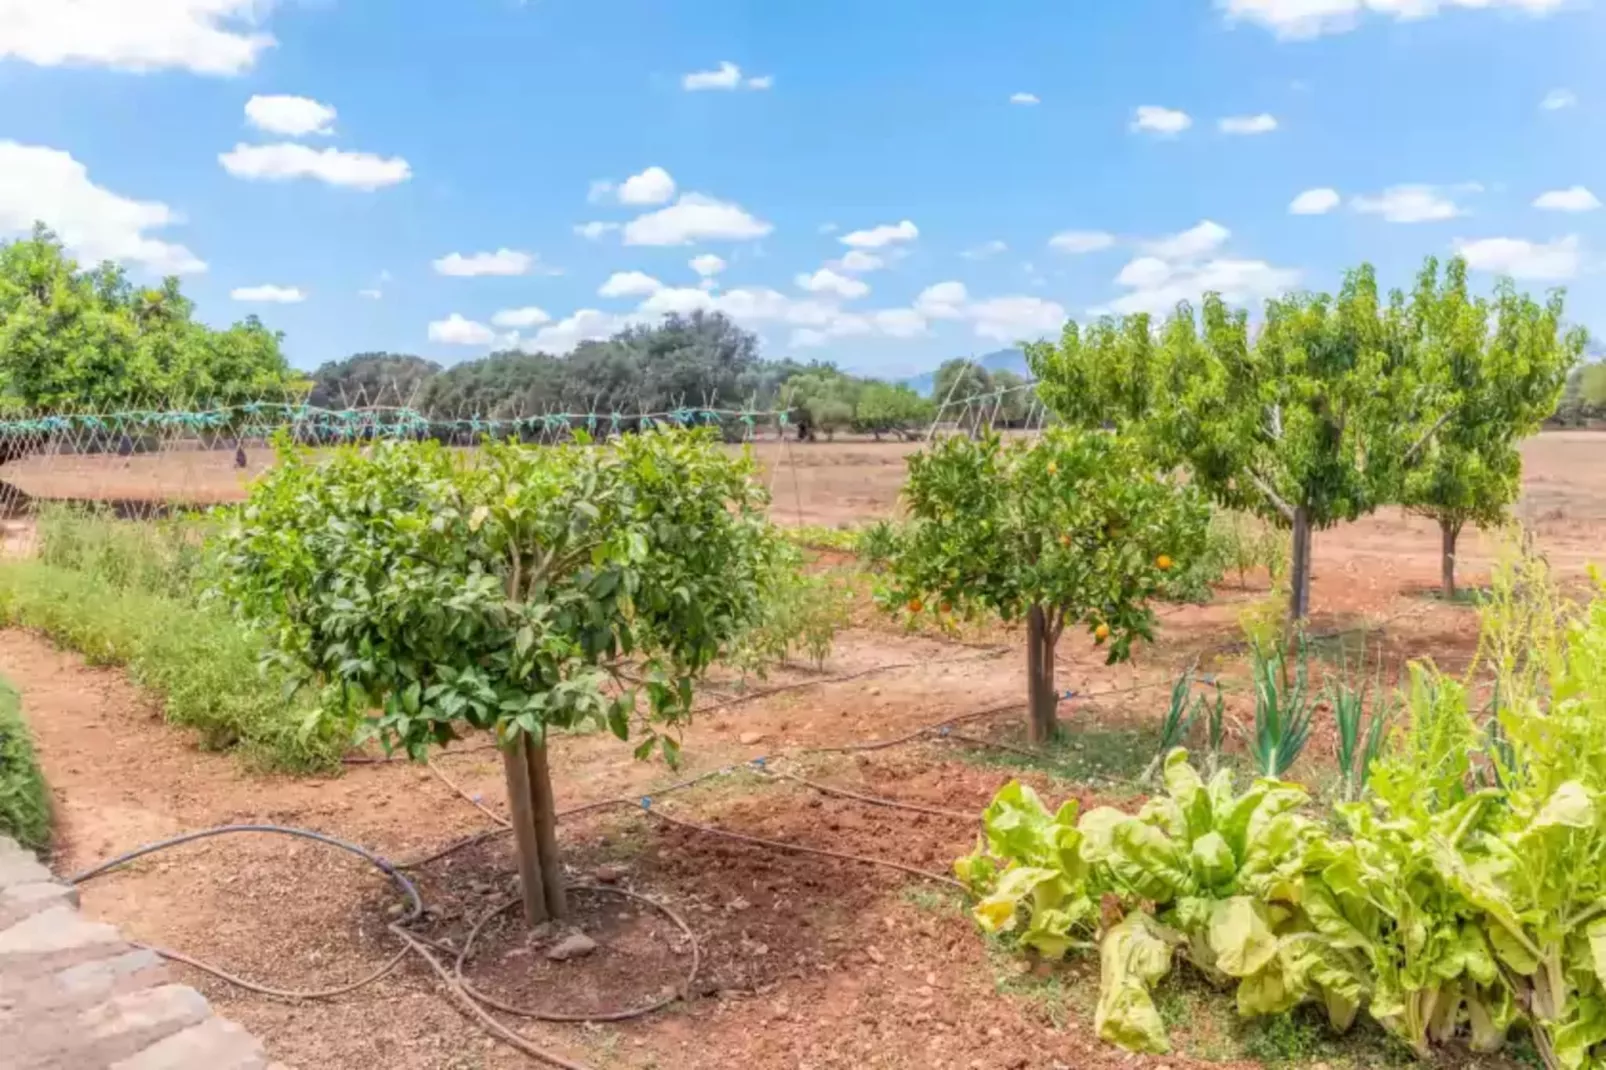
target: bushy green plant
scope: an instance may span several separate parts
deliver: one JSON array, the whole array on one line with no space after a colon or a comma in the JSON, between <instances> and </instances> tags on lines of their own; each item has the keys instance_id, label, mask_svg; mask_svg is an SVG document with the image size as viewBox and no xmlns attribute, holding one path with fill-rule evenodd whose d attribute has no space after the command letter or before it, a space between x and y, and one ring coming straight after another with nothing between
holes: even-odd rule
<instances>
[{"instance_id":1,"label":"bushy green plant","mask_svg":"<svg viewBox=\"0 0 1606 1070\"><path fill-rule=\"evenodd\" d=\"M13 561L0 566L0 622L37 630L59 644L82 653L92 664L124 666L133 682L158 696L168 722L199 730L203 744L216 749L240 745L265 766L293 770L326 769L335 765L351 743L354 723L322 717L316 703L287 701L283 674L258 668L264 651L260 640L244 630L220 607L207 607L133 588L110 588L100 575L32 561Z\"/></svg>"},{"instance_id":2,"label":"bushy green plant","mask_svg":"<svg viewBox=\"0 0 1606 1070\"><path fill-rule=\"evenodd\" d=\"M52 829L51 797L36 756L30 731L22 716L20 697L8 683L0 681L0 834L8 835L26 847L41 850L49 846Z\"/></svg>"},{"instance_id":3,"label":"bushy green plant","mask_svg":"<svg viewBox=\"0 0 1606 1070\"><path fill-rule=\"evenodd\" d=\"M739 669L763 675L768 666L802 652L820 669L833 648L835 633L850 624L853 592L845 581L835 573L804 573L794 555L777 554L773 571L762 585L763 603L758 620L741 635L724 660Z\"/></svg>"},{"instance_id":4,"label":"bushy green plant","mask_svg":"<svg viewBox=\"0 0 1606 1070\"><path fill-rule=\"evenodd\" d=\"M43 563L92 576L116 590L132 589L177 598L197 598L206 583L208 558L207 539L217 530L217 520L206 514L182 513L140 522L118 519L108 508L46 502L39 507L36 520L37 558Z\"/></svg>"},{"instance_id":5,"label":"bushy green plant","mask_svg":"<svg viewBox=\"0 0 1606 1070\"><path fill-rule=\"evenodd\" d=\"M1309 652L1304 636L1299 635L1296 648L1296 663L1291 673L1281 644L1254 647L1251 652L1251 668L1255 698L1254 732L1250 742L1251 754L1261 775L1274 778L1285 774L1299 758L1308 740L1315 708L1315 700L1309 685Z\"/></svg>"}]
</instances>

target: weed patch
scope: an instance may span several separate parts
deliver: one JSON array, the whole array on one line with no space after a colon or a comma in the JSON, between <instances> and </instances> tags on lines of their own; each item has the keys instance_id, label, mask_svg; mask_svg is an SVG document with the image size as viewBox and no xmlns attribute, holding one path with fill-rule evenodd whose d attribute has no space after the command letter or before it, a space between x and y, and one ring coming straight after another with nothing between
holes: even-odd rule
<instances>
[{"instance_id":1,"label":"weed patch","mask_svg":"<svg viewBox=\"0 0 1606 1070\"><path fill-rule=\"evenodd\" d=\"M51 809L49 792L37 760L30 732L22 717L19 695L9 685L0 680L0 833L12 837L25 846L38 850L48 847L51 836Z\"/></svg>"}]
</instances>

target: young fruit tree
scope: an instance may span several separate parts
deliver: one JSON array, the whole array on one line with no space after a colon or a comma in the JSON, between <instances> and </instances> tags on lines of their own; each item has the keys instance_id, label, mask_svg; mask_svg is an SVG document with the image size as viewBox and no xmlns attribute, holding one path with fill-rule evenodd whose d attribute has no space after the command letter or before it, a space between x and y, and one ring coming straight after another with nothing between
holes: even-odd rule
<instances>
[{"instance_id":1,"label":"young fruit tree","mask_svg":"<svg viewBox=\"0 0 1606 1070\"><path fill-rule=\"evenodd\" d=\"M1557 410L1569 373L1584 351L1588 332L1562 323L1563 295L1554 292L1542 306L1503 279L1489 301L1469 297L1465 261L1455 257L1440 276L1436 260L1427 261L1412 297L1410 319L1426 377L1443 383L1451 395L1450 416L1422 450L1421 463L1406 473L1401 501L1408 509L1436 520L1440 528L1442 593L1447 600L1456 596L1456 545L1465 524L1489 528L1504 523L1520 491L1521 459L1516 446Z\"/></svg>"},{"instance_id":2,"label":"young fruit tree","mask_svg":"<svg viewBox=\"0 0 1606 1070\"><path fill-rule=\"evenodd\" d=\"M470 731L490 732L501 745L527 918L531 924L567 913L547 749L551 731L604 724L622 740L641 731L640 758L659 746L671 762L679 753L670 729L689 718L695 681L763 613L763 588L793 559L765 518L750 458L728 455L709 430L634 434L606 447L488 444L474 454L429 443L383 442L317 459L281 441L279 463L256 484L224 542L224 592L243 613L267 629L283 662L331 698L329 716L362 717L384 746L419 758Z\"/></svg>"},{"instance_id":3,"label":"young fruit tree","mask_svg":"<svg viewBox=\"0 0 1606 1070\"><path fill-rule=\"evenodd\" d=\"M1042 399L1066 421L1092 427L1112 424L1142 443L1156 464L1185 466L1195 484L1228 508L1249 511L1291 533L1290 615L1295 621L1308 615L1312 532L1372 511L1395 497L1402 472L1420 461L1422 450L1449 416L1449 391L1424 376L1400 294L1384 306L1370 266L1348 273L1338 295L1294 294L1267 302L1262 323L1253 338L1245 311L1231 309L1218 294L1206 294L1200 316L1184 302L1156 332L1146 314L1097 322L1084 331L1069 323L1060 340L1026 347Z\"/></svg>"},{"instance_id":4,"label":"young fruit tree","mask_svg":"<svg viewBox=\"0 0 1606 1070\"><path fill-rule=\"evenodd\" d=\"M1153 638L1154 616L1147 603L1164 592L1205 544L1209 507L1203 496L1157 472L1131 446L1113 435L1073 428L1055 428L1035 440L1006 443L995 434L947 437L911 457L905 495L910 521L897 535L890 557L887 603L916 612L928 607L944 613L994 612L1006 620L1026 619L1030 737L1035 743L1049 740L1057 730L1054 652L1065 627L1086 627L1113 663L1128 658L1134 640Z\"/></svg>"}]
</instances>

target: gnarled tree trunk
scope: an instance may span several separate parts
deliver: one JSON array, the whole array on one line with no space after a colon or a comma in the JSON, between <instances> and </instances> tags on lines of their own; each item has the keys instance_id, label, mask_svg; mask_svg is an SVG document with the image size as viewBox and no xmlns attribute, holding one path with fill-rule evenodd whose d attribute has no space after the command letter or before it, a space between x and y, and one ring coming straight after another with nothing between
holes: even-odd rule
<instances>
[{"instance_id":1,"label":"gnarled tree trunk","mask_svg":"<svg viewBox=\"0 0 1606 1070\"><path fill-rule=\"evenodd\" d=\"M1029 739L1034 745L1050 742L1057 733L1057 706L1058 698L1055 687L1055 663L1054 659L1055 639L1048 611L1042 605L1034 605L1028 611L1027 647L1028 675Z\"/></svg>"},{"instance_id":2,"label":"gnarled tree trunk","mask_svg":"<svg viewBox=\"0 0 1606 1070\"><path fill-rule=\"evenodd\" d=\"M531 926L567 916L567 903L556 836L556 812L544 740L536 744L527 733L519 732L515 743L502 748L513 830L515 836L525 919Z\"/></svg>"},{"instance_id":3,"label":"gnarled tree trunk","mask_svg":"<svg viewBox=\"0 0 1606 1070\"><path fill-rule=\"evenodd\" d=\"M1441 571L1442 596L1447 602L1456 598L1456 580L1455 575L1456 549L1462 523L1441 518L1441 544L1442 548Z\"/></svg>"},{"instance_id":4,"label":"gnarled tree trunk","mask_svg":"<svg viewBox=\"0 0 1606 1070\"><path fill-rule=\"evenodd\" d=\"M1297 507L1293 510L1292 527L1292 555L1290 577L1290 619L1294 622L1302 621L1309 615L1310 599L1311 548L1311 529L1309 515L1305 507Z\"/></svg>"}]
</instances>

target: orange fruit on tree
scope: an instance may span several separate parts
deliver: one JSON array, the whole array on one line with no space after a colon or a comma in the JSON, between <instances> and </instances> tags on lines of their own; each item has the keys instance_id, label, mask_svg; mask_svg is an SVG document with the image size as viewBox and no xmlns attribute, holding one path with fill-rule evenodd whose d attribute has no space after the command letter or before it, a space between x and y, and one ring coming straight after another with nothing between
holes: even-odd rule
<instances>
[{"instance_id":1,"label":"orange fruit on tree","mask_svg":"<svg viewBox=\"0 0 1606 1070\"><path fill-rule=\"evenodd\" d=\"M1162 554L1156 560L1157 567L1162 571L1167 571L1171 568L1173 563L1171 558L1168 555Z\"/></svg>"},{"instance_id":2,"label":"orange fruit on tree","mask_svg":"<svg viewBox=\"0 0 1606 1070\"><path fill-rule=\"evenodd\" d=\"M944 601L939 606L939 611L943 614L949 614L952 610L951 603Z\"/></svg>"},{"instance_id":3,"label":"orange fruit on tree","mask_svg":"<svg viewBox=\"0 0 1606 1070\"><path fill-rule=\"evenodd\" d=\"M1071 544L1071 537L1067 534L1062 534L1059 538L1059 543L1062 547L1069 548Z\"/></svg>"},{"instance_id":4,"label":"orange fruit on tree","mask_svg":"<svg viewBox=\"0 0 1606 1070\"><path fill-rule=\"evenodd\" d=\"M1102 642L1108 638L1110 634L1110 627L1106 624L1102 623L1097 626L1094 633L1097 641Z\"/></svg>"},{"instance_id":5,"label":"orange fruit on tree","mask_svg":"<svg viewBox=\"0 0 1606 1070\"><path fill-rule=\"evenodd\" d=\"M912 613L917 614L921 612L923 608L923 604L920 599L914 598L909 601L907 605L908 610Z\"/></svg>"}]
</instances>

